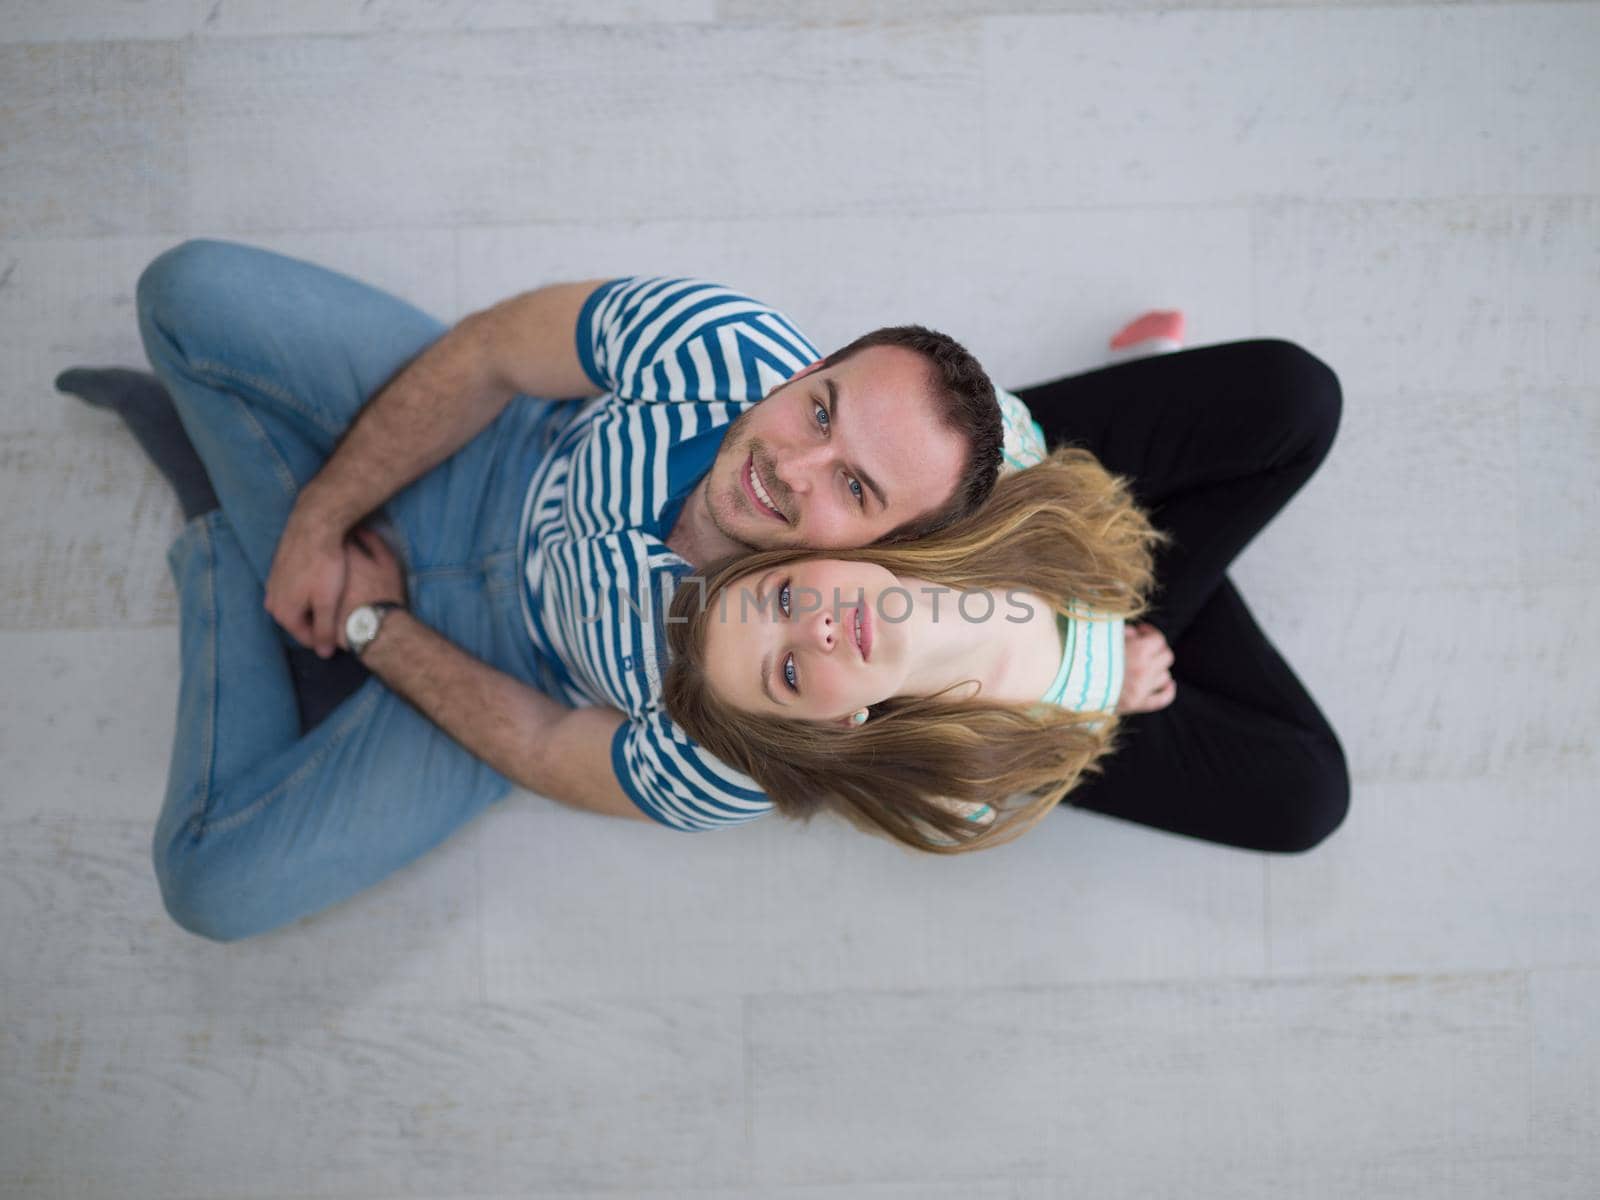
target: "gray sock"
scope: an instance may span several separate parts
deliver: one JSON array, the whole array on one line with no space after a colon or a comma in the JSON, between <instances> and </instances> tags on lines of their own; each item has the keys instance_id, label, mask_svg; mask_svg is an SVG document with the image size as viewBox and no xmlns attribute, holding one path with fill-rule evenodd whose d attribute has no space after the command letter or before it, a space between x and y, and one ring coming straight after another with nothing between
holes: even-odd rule
<instances>
[{"instance_id":1,"label":"gray sock","mask_svg":"<svg viewBox=\"0 0 1600 1200\"><path fill-rule=\"evenodd\" d=\"M185 521L220 506L203 464L186 434L168 392L153 374L121 368L69 368L54 380L57 390L74 395L92 405L119 413L145 452L176 491Z\"/></svg>"}]
</instances>

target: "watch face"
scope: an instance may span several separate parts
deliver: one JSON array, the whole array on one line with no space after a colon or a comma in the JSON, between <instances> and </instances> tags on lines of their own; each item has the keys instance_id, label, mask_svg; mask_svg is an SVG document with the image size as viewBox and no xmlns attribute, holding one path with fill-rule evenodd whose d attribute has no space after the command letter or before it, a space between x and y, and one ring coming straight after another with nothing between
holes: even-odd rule
<instances>
[{"instance_id":1,"label":"watch face","mask_svg":"<svg viewBox=\"0 0 1600 1200\"><path fill-rule=\"evenodd\" d=\"M362 607L351 613L347 621L347 639L354 645L360 645L372 639L377 632L378 624L377 614L367 607Z\"/></svg>"}]
</instances>

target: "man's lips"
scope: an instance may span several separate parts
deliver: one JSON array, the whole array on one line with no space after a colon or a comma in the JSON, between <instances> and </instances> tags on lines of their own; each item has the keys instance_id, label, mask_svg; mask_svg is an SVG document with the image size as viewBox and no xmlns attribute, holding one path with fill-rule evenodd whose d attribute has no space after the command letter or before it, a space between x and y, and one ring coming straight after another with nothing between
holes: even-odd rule
<instances>
[{"instance_id":1,"label":"man's lips","mask_svg":"<svg viewBox=\"0 0 1600 1200\"><path fill-rule=\"evenodd\" d=\"M782 522L787 524L787 518L773 507L762 501L755 491L752 485L752 478L754 467L752 454L747 460L746 466L741 472L741 483L750 501L757 509Z\"/></svg>"}]
</instances>

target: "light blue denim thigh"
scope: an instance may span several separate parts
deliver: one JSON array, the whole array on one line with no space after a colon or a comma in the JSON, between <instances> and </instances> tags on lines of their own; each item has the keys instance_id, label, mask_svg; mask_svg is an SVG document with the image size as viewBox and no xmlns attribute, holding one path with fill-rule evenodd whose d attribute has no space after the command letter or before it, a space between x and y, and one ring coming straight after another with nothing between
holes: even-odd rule
<instances>
[{"instance_id":1,"label":"light blue denim thigh","mask_svg":"<svg viewBox=\"0 0 1600 1200\"><path fill-rule=\"evenodd\" d=\"M153 844L156 871L168 910L183 927L221 941L264 932L341 901L420 857L513 786L374 677L303 737L283 645L292 640L264 610L264 586L279 537L299 489L318 472L367 399L446 330L441 323L386 293L320 267L249 246L203 241L185 243L156 258L139 280L139 318L146 349L213 481L222 508L187 523L168 556L179 598L182 677L167 792ZM424 623L476 658L531 685L538 668L521 618L514 548L523 495L533 468L571 404L517 396L493 423L448 459L398 493L372 521L405 562L410 606Z\"/></svg>"}]
</instances>

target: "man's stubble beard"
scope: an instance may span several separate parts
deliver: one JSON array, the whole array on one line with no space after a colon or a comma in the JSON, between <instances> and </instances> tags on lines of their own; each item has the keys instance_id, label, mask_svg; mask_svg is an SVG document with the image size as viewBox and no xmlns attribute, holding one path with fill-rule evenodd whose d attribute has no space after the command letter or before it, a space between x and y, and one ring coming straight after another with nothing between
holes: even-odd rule
<instances>
[{"instance_id":1,"label":"man's stubble beard","mask_svg":"<svg viewBox=\"0 0 1600 1200\"><path fill-rule=\"evenodd\" d=\"M737 417L729 426L706 480L705 509L708 517L718 533L747 551L763 549L749 543L725 522L723 516L718 510L717 498L713 491L713 485L725 455L732 461L736 486L741 484L737 477L749 449L734 450L741 438L741 431L746 422L746 418L756 410L754 406ZM742 502L742 496L737 500L731 500L735 504Z\"/></svg>"},{"instance_id":2,"label":"man's stubble beard","mask_svg":"<svg viewBox=\"0 0 1600 1200\"><path fill-rule=\"evenodd\" d=\"M770 456L765 453L759 439L751 439L749 445L739 445L743 428L757 406L752 406L734 420L730 425L706 481L705 510L713 525L721 535L749 552L764 550L793 548L795 543L788 539L761 544L752 543L730 526L718 510L712 484L724 455L730 457L733 478L729 503L734 511L749 510L749 502L744 493L743 469L746 458L752 456L770 462ZM768 481L765 485L775 493L782 486ZM786 493L782 498L786 503L793 500Z\"/></svg>"}]
</instances>

